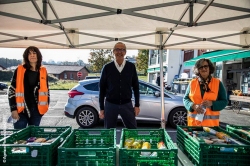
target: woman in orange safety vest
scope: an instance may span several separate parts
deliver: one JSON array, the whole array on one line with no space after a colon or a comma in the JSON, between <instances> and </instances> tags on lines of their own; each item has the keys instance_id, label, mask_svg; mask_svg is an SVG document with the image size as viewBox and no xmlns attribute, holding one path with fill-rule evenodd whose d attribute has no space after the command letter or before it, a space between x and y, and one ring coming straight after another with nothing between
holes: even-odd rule
<instances>
[{"instance_id":1,"label":"woman in orange safety vest","mask_svg":"<svg viewBox=\"0 0 250 166\"><path fill-rule=\"evenodd\" d=\"M226 91L222 83L219 79L212 77L211 74L213 74L215 69L213 65L209 59L201 59L196 62L194 69L194 73L197 77L191 81L186 91L185 95L183 99L184 105L188 112L187 118L188 126L219 126L219 119L220 113L219 111L225 108L227 104L227 98Z\"/></svg>"},{"instance_id":2,"label":"woman in orange safety vest","mask_svg":"<svg viewBox=\"0 0 250 166\"><path fill-rule=\"evenodd\" d=\"M31 46L24 51L23 56L23 64L18 66L14 73L8 93L10 109L11 109L11 115L15 122L13 127L16 129L20 129L25 128L29 125L39 126L42 116L48 111L49 103L49 91L47 73L46 68L41 65L42 57L41 53L37 47Z\"/></svg>"}]
</instances>

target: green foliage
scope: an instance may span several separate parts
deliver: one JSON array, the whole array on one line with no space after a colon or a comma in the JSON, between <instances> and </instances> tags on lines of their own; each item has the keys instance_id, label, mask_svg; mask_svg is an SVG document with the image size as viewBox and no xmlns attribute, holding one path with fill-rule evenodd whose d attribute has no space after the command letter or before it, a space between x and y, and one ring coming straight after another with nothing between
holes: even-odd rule
<instances>
[{"instance_id":1,"label":"green foliage","mask_svg":"<svg viewBox=\"0 0 250 166\"><path fill-rule=\"evenodd\" d=\"M6 68L9 67L13 66L17 66L22 63L22 60L13 59L4 58L0 58L0 65ZM22 55L20 55L20 59L22 58Z\"/></svg>"},{"instance_id":2,"label":"green foliage","mask_svg":"<svg viewBox=\"0 0 250 166\"><path fill-rule=\"evenodd\" d=\"M78 81L68 80L59 80L59 81L52 83L50 81L49 86L50 90L69 90L73 88L74 86L78 84Z\"/></svg>"},{"instance_id":3,"label":"green foliage","mask_svg":"<svg viewBox=\"0 0 250 166\"><path fill-rule=\"evenodd\" d=\"M139 50L138 55L136 58L136 67L138 71L141 71L145 74L143 75L147 75L148 64L148 60L149 50Z\"/></svg>"},{"instance_id":4,"label":"green foliage","mask_svg":"<svg viewBox=\"0 0 250 166\"><path fill-rule=\"evenodd\" d=\"M142 81L148 82L147 78L148 80L148 77L146 76L138 76L139 81L140 80L144 80Z\"/></svg>"},{"instance_id":5,"label":"green foliage","mask_svg":"<svg viewBox=\"0 0 250 166\"><path fill-rule=\"evenodd\" d=\"M101 50L93 49L95 50L91 50L90 55L90 59L89 57L88 61L90 64L90 70L94 72L100 72L105 64L112 61L115 58L112 55L112 51L108 49L99 49Z\"/></svg>"},{"instance_id":6,"label":"green foliage","mask_svg":"<svg viewBox=\"0 0 250 166\"><path fill-rule=\"evenodd\" d=\"M51 82L55 82L59 80L58 78L51 74L48 74L48 81Z\"/></svg>"},{"instance_id":7,"label":"green foliage","mask_svg":"<svg viewBox=\"0 0 250 166\"><path fill-rule=\"evenodd\" d=\"M13 72L12 71L8 71L2 70L4 71L0 70L0 81L10 81L11 80L13 76Z\"/></svg>"}]
</instances>

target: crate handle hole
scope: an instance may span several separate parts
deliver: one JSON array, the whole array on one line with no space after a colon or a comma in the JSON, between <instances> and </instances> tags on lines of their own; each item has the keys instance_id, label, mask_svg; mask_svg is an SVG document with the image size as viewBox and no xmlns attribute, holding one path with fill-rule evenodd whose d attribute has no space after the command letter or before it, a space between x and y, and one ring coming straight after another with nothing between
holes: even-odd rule
<instances>
[{"instance_id":1,"label":"crate handle hole","mask_svg":"<svg viewBox=\"0 0 250 166\"><path fill-rule=\"evenodd\" d=\"M150 132L148 131L138 131L138 135L150 135Z\"/></svg>"},{"instance_id":2,"label":"crate handle hole","mask_svg":"<svg viewBox=\"0 0 250 166\"><path fill-rule=\"evenodd\" d=\"M44 128L44 132L49 132L53 133L57 132L57 129L55 128Z\"/></svg>"},{"instance_id":3,"label":"crate handle hole","mask_svg":"<svg viewBox=\"0 0 250 166\"><path fill-rule=\"evenodd\" d=\"M99 131L89 131L88 134L91 135L101 135L101 132Z\"/></svg>"}]
</instances>

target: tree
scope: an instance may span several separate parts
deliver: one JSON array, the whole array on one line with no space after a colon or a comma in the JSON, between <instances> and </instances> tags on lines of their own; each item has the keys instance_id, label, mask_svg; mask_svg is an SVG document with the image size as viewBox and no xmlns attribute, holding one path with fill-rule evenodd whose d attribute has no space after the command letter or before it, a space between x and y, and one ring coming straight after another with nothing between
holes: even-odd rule
<instances>
[{"instance_id":1,"label":"tree","mask_svg":"<svg viewBox=\"0 0 250 166\"><path fill-rule=\"evenodd\" d=\"M99 49L101 50L93 49L95 50L91 50L90 55L90 59L89 57L88 61L90 65L90 70L92 70L94 72L101 72L102 69L105 64L112 61L115 58L112 55L112 51L108 49Z\"/></svg>"},{"instance_id":2,"label":"tree","mask_svg":"<svg viewBox=\"0 0 250 166\"><path fill-rule=\"evenodd\" d=\"M143 75L147 75L148 63L149 50L139 50L138 55L136 58L136 67L138 71L141 71L145 74Z\"/></svg>"}]
</instances>

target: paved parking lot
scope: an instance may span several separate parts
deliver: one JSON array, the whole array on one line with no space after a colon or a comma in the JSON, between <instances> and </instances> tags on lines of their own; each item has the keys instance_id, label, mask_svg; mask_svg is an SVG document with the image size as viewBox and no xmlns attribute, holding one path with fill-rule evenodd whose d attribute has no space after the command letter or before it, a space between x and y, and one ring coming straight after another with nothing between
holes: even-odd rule
<instances>
[{"instance_id":1,"label":"paved parking lot","mask_svg":"<svg viewBox=\"0 0 250 166\"><path fill-rule=\"evenodd\" d=\"M41 122L41 126L68 126L66 125L72 126L73 130L74 129L80 128L79 127L76 122L75 119L71 119L64 116L64 106L67 101L68 98L67 91L63 90L52 90L51 93L51 99L50 108L46 115L45 114ZM250 126L250 114L248 110L241 110L239 115L234 112L229 107L221 111L220 121L222 126L226 126L224 125L229 124L244 126ZM13 124L6 123L6 120L10 115L8 100L7 95L1 94L0 97L0 109L1 113L0 122L1 126L5 126L5 124L7 128L13 128ZM137 128L141 128L150 129L150 128L155 129L160 128L160 124L139 123ZM166 130L174 142L176 142L176 130L168 126L166 126ZM120 138L121 131L123 127L122 123L118 123L117 130L117 142L119 142ZM101 123L94 128L103 128L103 123Z\"/></svg>"}]
</instances>

